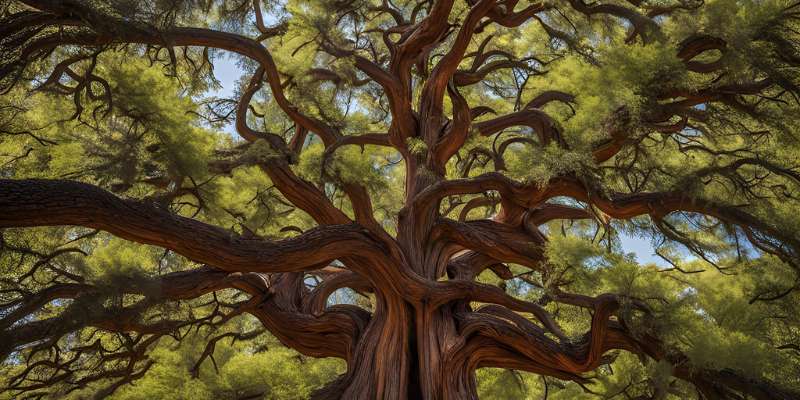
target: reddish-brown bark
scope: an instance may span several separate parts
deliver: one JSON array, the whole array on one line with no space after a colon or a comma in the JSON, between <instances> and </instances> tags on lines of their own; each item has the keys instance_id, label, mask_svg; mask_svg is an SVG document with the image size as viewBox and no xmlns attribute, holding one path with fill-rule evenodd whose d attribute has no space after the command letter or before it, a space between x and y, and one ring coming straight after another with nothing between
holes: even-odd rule
<instances>
[{"instance_id":1,"label":"reddish-brown bark","mask_svg":"<svg viewBox=\"0 0 800 400\"><path fill-rule=\"evenodd\" d=\"M612 294L591 297L560 292L551 295L551 300L591 310L591 327L580 340L570 340L542 305L517 299L498 288L473 281L486 268L506 280L512 275L504 263L515 263L543 273L545 237L537 226L552 220L594 218L597 209L609 218L626 219L649 214L656 222L673 212L701 213L741 228L759 245L763 235L797 249L796 241L740 209L688 197L679 192L616 194L591 186L570 174L559 175L543 185L519 183L498 172L446 180L447 162L461 150L471 130L492 137L510 127L525 126L535 131L540 145L568 146L555 122L541 107L551 102L573 103L572 94L546 91L516 112L474 122L487 109L470 106L457 89L475 83L494 71L522 66L512 55L483 52L488 40L474 53L466 53L473 36L490 23L512 28L535 18L553 37L560 35L535 15L552 7L540 2L515 12L516 0L483 0L472 2L447 52L428 73L429 52L448 38L453 0L435 0L421 20L416 10L410 20L386 3L372 11L390 14L398 24L383 37L392 55L386 66L321 37L320 50L337 57L353 59L355 67L386 91L392 118L388 132L345 137L338 129L300 111L287 96L278 68L262 41L286 27L265 27L258 0L254 2L260 39L203 28L173 27L158 30L146 24L115 18L78 1L25 0L32 13L1 29L9 33L29 26L80 28L34 38L21 44L19 65L28 65L57 47L126 44L211 47L241 54L259 64L238 104L235 129L246 142L266 141L279 156L258 164L286 200L312 217L320 226L287 239L275 241L242 237L228 230L174 214L156 205L118 197L93 185L55 180L0 180L0 228L63 225L76 225L103 230L127 240L166 248L209 267L160 277L154 293L133 286L128 290L157 299L183 300L225 288L237 288L252 297L223 318L249 312L283 343L308 356L344 358L348 367L346 374L317 393L317 398L454 400L476 398L475 369L483 367L512 368L584 383L584 374L598 367L609 350L620 349L676 364L675 375L695 384L707 398L737 398L741 394L760 399L797 398L765 383L741 381L730 371L689 370L684 361L671 359L656 338L634 337L619 320L620 297ZM393 146L403 157L406 170L405 204L397 218L398 234L390 236L375 219L368 190L354 183L341 184L354 208L354 219L336 207L320 189L291 171L308 133L320 137L328 158L338 147L350 145ZM16 311L0 318L0 356L23 345L56 338L80 327L95 326L109 331L166 332L185 322L177 321L146 326L122 314L136 315L136 304L113 317L101 313L72 321L54 317L7 330L18 318L54 299L101 298L90 284L57 285L25 298ZM665 122L701 103L725 100L733 94L757 93L775 84L769 78L752 84L687 93L663 92L663 99L684 98L663 106L663 115L653 114L648 122L668 133ZM295 137L287 144L282 137L253 129L246 124L250 100L265 81L279 107L296 124ZM574 10L585 15L610 15L628 20L631 26L630 40L650 40L659 28L650 17L630 7L569 1ZM600 164L610 160L629 143L626 109L607 124L607 140L594 146L594 160ZM678 55L693 72L709 72L717 65L692 62L702 51L724 49L724 42L706 36L687 41ZM325 306L329 295L343 286L375 296L372 311L349 305ZM458 221L445 218L439 207L448 196L486 193L496 191L499 200L473 199L464 208ZM500 203L500 212L491 220L466 220L470 209ZM419 105L412 104L413 69L424 78ZM555 197L568 197L591 206L585 209L547 203ZM407 138L420 138L429 150L416 154L407 148ZM513 143L537 143L519 140L502 143L494 164L501 170L503 151ZM303 284L306 273L321 277L322 283L310 290ZM334 72L317 70L316 78L342 82ZM451 117L444 113L445 93L454 105ZM55 67L54 83L73 61ZM458 70L461 60L474 58L470 70ZM642 313L647 306L633 302ZM506 60L489 61L499 54Z\"/></svg>"}]
</instances>

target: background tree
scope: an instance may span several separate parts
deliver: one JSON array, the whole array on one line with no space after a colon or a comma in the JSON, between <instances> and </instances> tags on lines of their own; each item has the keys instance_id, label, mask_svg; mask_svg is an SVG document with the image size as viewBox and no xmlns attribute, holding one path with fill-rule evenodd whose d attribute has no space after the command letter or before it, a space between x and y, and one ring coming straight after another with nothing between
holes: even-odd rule
<instances>
[{"instance_id":1,"label":"background tree","mask_svg":"<svg viewBox=\"0 0 800 400\"><path fill-rule=\"evenodd\" d=\"M263 329L303 355L344 359L347 371L314 394L317 398L477 398L476 369L489 367L485 381L499 380L507 392L533 385L544 395L643 398L798 399L798 199L800 3L778 0L531 2L514 0L344 1L133 1L29 0L0 2L0 80L2 84L0 222L3 232L0 353L5 360L6 391L14 396L108 395L156 368L152 350L167 341L203 340L194 371L212 362L218 342L261 338ZM221 52L235 53L248 74L235 99L202 97L216 83L211 72ZM642 267L619 252L618 231L649 237L671 268ZM236 139L219 131L228 121L235 121ZM535 372L540 378L521 377L515 371Z\"/></svg>"}]
</instances>

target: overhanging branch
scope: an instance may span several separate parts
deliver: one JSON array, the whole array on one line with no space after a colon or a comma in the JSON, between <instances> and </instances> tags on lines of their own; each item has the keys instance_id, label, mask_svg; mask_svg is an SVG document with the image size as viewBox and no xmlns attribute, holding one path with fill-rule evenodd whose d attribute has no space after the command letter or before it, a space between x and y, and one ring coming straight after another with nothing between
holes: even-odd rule
<instances>
[{"instance_id":1,"label":"overhanging branch","mask_svg":"<svg viewBox=\"0 0 800 400\"><path fill-rule=\"evenodd\" d=\"M52 180L0 180L0 227L18 227L68 225L76 225L101 229L128 240L168 248L194 261L214 265L227 270L271 272L278 271L301 271L341 257L375 252L378 248L364 229L357 225L331 225L312 229L294 238L277 241L247 239L221 228L174 214L156 205L121 199L97 187L79 182Z\"/></svg>"}]
</instances>

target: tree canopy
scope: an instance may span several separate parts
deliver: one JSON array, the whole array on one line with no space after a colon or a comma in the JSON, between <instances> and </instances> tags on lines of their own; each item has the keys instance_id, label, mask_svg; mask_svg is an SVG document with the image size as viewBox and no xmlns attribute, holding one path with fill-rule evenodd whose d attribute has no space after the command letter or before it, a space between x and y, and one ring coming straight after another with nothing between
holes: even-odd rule
<instances>
[{"instance_id":1,"label":"tree canopy","mask_svg":"<svg viewBox=\"0 0 800 400\"><path fill-rule=\"evenodd\" d=\"M492 399L800 399L800 212L800 2L789 0L291 0L268 2L257 0L0 0L0 360L0 398L145 398ZM215 66L232 56L245 73L230 99L219 95ZM642 265L620 245L623 234L650 242L663 263Z\"/></svg>"}]
</instances>

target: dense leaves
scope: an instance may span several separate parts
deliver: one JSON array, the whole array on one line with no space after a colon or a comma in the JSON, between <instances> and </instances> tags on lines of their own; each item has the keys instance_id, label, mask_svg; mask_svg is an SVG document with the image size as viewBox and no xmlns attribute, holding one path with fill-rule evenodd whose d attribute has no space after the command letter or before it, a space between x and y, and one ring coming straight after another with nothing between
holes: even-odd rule
<instances>
[{"instance_id":1,"label":"dense leaves","mask_svg":"<svg viewBox=\"0 0 800 400\"><path fill-rule=\"evenodd\" d=\"M0 1L0 307L0 386L3 398L227 398L625 399L794 399L800 392L800 263L800 164L800 3L788 0L420 1L186 1ZM621 245L625 237L648 243L662 262L643 265ZM240 81L221 96L217 68L233 61L243 73Z\"/></svg>"}]
</instances>

